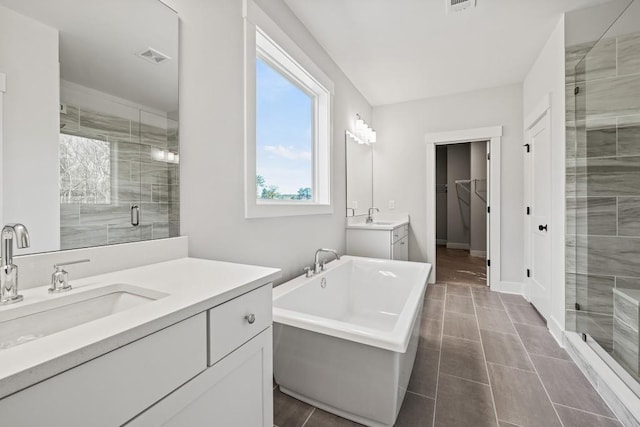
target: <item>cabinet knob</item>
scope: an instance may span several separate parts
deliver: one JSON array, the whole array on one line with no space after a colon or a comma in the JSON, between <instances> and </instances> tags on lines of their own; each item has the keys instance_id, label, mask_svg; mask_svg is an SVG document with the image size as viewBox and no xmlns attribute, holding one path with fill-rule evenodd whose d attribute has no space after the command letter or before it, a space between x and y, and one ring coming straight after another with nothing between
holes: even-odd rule
<instances>
[{"instance_id":1,"label":"cabinet knob","mask_svg":"<svg viewBox=\"0 0 640 427\"><path fill-rule=\"evenodd\" d=\"M250 324L253 324L255 321L255 316L252 312L252 314L247 315L244 317L246 321Z\"/></svg>"}]
</instances>

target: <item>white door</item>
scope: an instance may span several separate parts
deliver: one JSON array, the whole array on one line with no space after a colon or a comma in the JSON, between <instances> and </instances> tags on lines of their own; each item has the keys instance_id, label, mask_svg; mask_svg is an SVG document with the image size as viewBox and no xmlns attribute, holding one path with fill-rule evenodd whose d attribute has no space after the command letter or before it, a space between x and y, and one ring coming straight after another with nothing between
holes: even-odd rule
<instances>
[{"instance_id":1,"label":"white door","mask_svg":"<svg viewBox=\"0 0 640 427\"><path fill-rule=\"evenodd\" d=\"M525 209L525 235L527 270L525 280L525 294L527 298L536 308L543 317L548 318L551 305L551 241L550 234L554 230L549 222L551 210L550 146L551 142L549 110L547 110L540 119L528 129L525 150L525 199L527 203Z\"/></svg>"}]
</instances>

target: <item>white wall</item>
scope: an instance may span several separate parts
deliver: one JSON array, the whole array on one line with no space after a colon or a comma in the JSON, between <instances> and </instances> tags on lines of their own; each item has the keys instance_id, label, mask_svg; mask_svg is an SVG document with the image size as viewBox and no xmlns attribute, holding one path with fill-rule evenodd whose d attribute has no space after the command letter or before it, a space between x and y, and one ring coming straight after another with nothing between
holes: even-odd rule
<instances>
[{"instance_id":1,"label":"white wall","mask_svg":"<svg viewBox=\"0 0 640 427\"><path fill-rule=\"evenodd\" d=\"M21 222L29 229L32 247L24 251L39 252L58 249L60 228L58 178L59 90L58 31L0 6L0 72L6 73L7 89L5 96L4 121L3 162L0 168L3 202L2 220L6 223Z\"/></svg>"},{"instance_id":2,"label":"white wall","mask_svg":"<svg viewBox=\"0 0 640 427\"><path fill-rule=\"evenodd\" d=\"M523 203L522 146L523 142L522 121L522 85L512 85L443 97L433 98L398 104L375 107L373 125L378 132L378 141L374 148L374 202L381 206L386 206L389 199L395 200L396 210L409 213L411 217L410 248L410 260L417 261L426 261L426 191L425 184L426 154L425 133L503 125L501 181L502 240L501 244L502 258L501 276L503 281L522 283L523 277L523 220L522 209Z\"/></svg>"},{"instance_id":3,"label":"white wall","mask_svg":"<svg viewBox=\"0 0 640 427\"><path fill-rule=\"evenodd\" d=\"M470 194L466 189L470 188L467 183L464 187L456 185L457 180L470 180L470 145L466 143L464 144L455 144L447 146L447 183L450 190L447 194L447 247L458 249L469 249L470 235Z\"/></svg>"},{"instance_id":4,"label":"white wall","mask_svg":"<svg viewBox=\"0 0 640 427\"><path fill-rule=\"evenodd\" d=\"M315 250L321 247L332 247L343 253L345 249L345 211L346 203L344 130L352 128L356 113L371 123L371 107L281 0L259 1L259 5L281 26L334 82L332 168L334 213L323 215L262 219L244 219L243 83L243 33L242 0L170 0L168 4L178 12L181 20L180 89L181 177L181 234L189 236L189 256L264 265L283 268L283 281L300 274L304 266L312 263Z\"/></svg>"},{"instance_id":5,"label":"white wall","mask_svg":"<svg viewBox=\"0 0 640 427\"><path fill-rule=\"evenodd\" d=\"M564 267L565 259L564 251L565 247L565 189L564 184L565 178L565 54L564 17L561 17L555 28L525 79L523 87L523 105L524 117L530 115L546 94L550 94L551 106L551 162L549 170L536 172L541 173L551 173L552 190L551 199L551 218L549 228L551 236L551 276L552 298L550 319L548 326L557 339L561 339L559 331L564 330L565 318L565 271Z\"/></svg>"},{"instance_id":6,"label":"white wall","mask_svg":"<svg viewBox=\"0 0 640 427\"><path fill-rule=\"evenodd\" d=\"M436 238L439 243L446 243L447 239L447 225L448 219L447 204L448 192L440 192L440 190L436 190ZM442 185L447 185L447 146L436 146L436 183L439 187Z\"/></svg>"},{"instance_id":7,"label":"white wall","mask_svg":"<svg viewBox=\"0 0 640 427\"><path fill-rule=\"evenodd\" d=\"M487 153L486 142L474 142L470 144L471 158L470 163L471 194L471 202L470 247L472 256L484 256L483 252L487 252L487 231L486 227L487 223L487 206L485 201L487 200Z\"/></svg>"}]
</instances>

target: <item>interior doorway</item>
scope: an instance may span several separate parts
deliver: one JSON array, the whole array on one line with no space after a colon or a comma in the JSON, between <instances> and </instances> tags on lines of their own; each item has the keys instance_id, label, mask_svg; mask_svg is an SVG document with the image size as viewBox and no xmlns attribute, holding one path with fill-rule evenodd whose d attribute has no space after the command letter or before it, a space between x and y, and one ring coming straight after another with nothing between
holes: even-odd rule
<instances>
[{"instance_id":1,"label":"interior doorway","mask_svg":"<svg viewBox=\"0 0 640 427\"><path fill-rule=\"evenodd\" d=\"M487 141L475 141L436 145L436 272L436 281L454 284L487 285L487 273L486 260L488 239L487 203L489 158Z\"/></svg>"},{"instance_id":2,"label":"interior doorway","mask_svg":"<svg viewBox=\"0 0 640 427\"><path fill-rule=\"evenodd\" d=\"M489 127L425 134L426 150L426 250L427 260L432 266L432 271L429 277L429 283L435 283L438 267L436 261L437 257L436 220L436 146L486 141L488 168L487 169L486 196L487 221L486 264L486 283L495 291L501 291L504 287L501 281L501 273L500 269L501 261L501 234L500 230L501 212L500 208L501 202L500 188L501 178L501 148L502 126Z\"/></svg>"}]
</instances>

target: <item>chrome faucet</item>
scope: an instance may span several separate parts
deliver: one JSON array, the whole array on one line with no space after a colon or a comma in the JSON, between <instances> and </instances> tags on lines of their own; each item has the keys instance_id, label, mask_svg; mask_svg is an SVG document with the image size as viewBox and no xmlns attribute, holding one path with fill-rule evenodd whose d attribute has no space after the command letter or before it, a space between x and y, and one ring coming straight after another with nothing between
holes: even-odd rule
<instances>
[{"instance_id":1,"label":"chrome faucet","mask_svg":"<svg viewBox=\"0 0 640 427\"><path fill-rule=\"evenodd\" d=\"M316 251L315 255L314 264L314 274L316 274L324 270L325 266L325 262L326 260L321 263L320 265L319 258L320 253L324 252L333 254L337 260L340 260L340 257L336 251L332 249L321 248Z\"/></svg>"},{"instance_id":2,"label":"chrome faucet","mask_svg":"<svg viewBox=\"0 0 640 427\"><path fill-rule=\"evenodd\" d=\"M21 301L24 298L18 294L18 266L13 264L13 239L16 238L16 246L20 249L30 247L30 240L27 228L21 224L10 224L3 227L0 237L0 305L9 304Z\"/></svg>"},{"instance_id":3,"label":"chrome faucet","mask_svg":"<svg viewBox=\"0 0 640 427\"><path fill-rule=\"evenodd\" d=\"M370 225L373 221L372 213L375 209L376 212L379 212L379 209L375 207L372 207L368 209L368 215L366 219L366 223Z\"/></svg>"}]
</instances>

